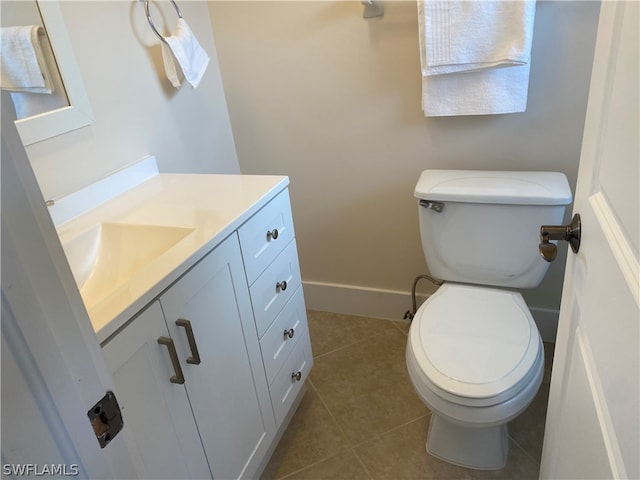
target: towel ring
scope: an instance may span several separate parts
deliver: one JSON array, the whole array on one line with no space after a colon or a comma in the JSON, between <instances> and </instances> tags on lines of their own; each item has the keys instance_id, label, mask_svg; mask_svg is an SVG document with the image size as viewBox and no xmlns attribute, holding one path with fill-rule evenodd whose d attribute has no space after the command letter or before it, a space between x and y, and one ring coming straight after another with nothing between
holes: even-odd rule
<instances>
[{"instance_id":1,"label":"towel ring","mask_svg":"<svg viewBox=\"0 0 640 480\"><path fill-rule=\"evenodd\" d=\"M149 7L149 0L145 0L145 10L148 21L153 31L160 40L166 44L167 42L165 38L161 35L155 26L151 17ZM174 0L170 0L173 5L176 12L178 16L178 18L182 18L182 14L179 8Z\"/></svg>"}]
</instances>

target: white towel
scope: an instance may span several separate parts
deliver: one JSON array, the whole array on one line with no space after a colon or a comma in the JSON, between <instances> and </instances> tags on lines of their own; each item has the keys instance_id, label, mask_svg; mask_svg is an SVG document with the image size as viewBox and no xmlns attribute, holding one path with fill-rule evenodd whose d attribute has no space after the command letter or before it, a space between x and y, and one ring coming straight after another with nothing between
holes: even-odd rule
<instances>
[{"instance_id":1,"label":"white towel","mask_svg":"<svg viewBox=\"0 0 640 480\"><path fill-rule=\"evenodd\" d=\"M418 0L418 7L421 63L423 79L422 107L426 116L474 115L514 113L526 111L530 65L530 54L535 14L535 0L506 1L502 0Z\"/></svg>"},{"instance_id":2,"label":"white towel","mask_svg":"<svg viewBox=\"0 0 640 480\"><path fill-rule=\"evenodd\" d=\"M174 61L177 61L186 80L191 84L193 88L197 87L202 78L210 60L207 54L198 42L184 19L180 18L178 20L175 34L165 38L167 43L162 42L162 48L163 60L167 77L174 87L178 88L181 84L179 74Z\"/></svg>"},{"instance_id":3,"label":"white towel","mask_svg":"<svg viewBox=\"0 0 640 480\"><path fill-rule=\"evenodd\" d=\"M0 35L1 79L1 88L13 92L23 92L49 94L53 92L51 78L38 36L44 33L43 27L35 25L25 26L2 27Z\"/></svg>"}]
</instances>

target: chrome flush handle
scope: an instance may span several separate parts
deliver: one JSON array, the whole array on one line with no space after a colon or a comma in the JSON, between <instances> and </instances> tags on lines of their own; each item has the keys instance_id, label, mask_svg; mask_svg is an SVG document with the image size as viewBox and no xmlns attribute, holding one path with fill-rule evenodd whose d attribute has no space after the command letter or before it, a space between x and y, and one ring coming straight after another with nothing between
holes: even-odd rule
<instances>
[{"instance_id":1,"label":"chrome flush handle","mask_svg":"<svg viewBox=\"0 0 640 480\"><path fill-rule=\"evenodd\" d=\"M441 202L426 200L425 199L421 199L418 204L422 207L430 209L438 213L440 213L443 211L445 204Z\"/></svg>"}]
</instances>

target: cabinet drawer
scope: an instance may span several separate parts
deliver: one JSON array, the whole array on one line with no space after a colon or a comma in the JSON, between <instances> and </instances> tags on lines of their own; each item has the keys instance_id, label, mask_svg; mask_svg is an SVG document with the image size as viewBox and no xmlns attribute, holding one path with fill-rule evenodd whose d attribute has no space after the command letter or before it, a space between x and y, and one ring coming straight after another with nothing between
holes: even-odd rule
<instances>
[{"instance_id":1,"label":"cabinet drawer","mask_svg":"<svg viewBox=\"0 0 640 480\"><path fill-rule=\"evenodd\" d=\"M296 345L285 363L270 386L270 393L277 426L279 426L289 411L298 393L304 384L313 364L309 335L307 330L305 329Z\"/></svg>"},{"instance_id":2,"label":"cabinet drawer","mask_svg":"<svg viewBox=\"0 0 640 480\"><path fill-rule=\"evenodd\" d=\"M238 231L245 267L246 275L250 286L264 270L278 255L294 237L294 231L288 190L285 189L244 224Z\"/></svg>"},{"instance_id":3,"label":"cabinet drawer","mask_svg":"<svg viewBox=\"0 0 640 480\"><path fill-rule=\"evenodd\" d=\"M304 332L306 336L307 324L305 306L302 287L298 287L294 295L267 330L260 342L265 369L267 377L267 382L270 384L287 359L289 355Z\"/></svg>"},{"instance_id":4,"label":"cabinet drawer","mask_svg":"<svg viewBox=\"0 0 640 480\"><path fill-rule=\"evenodd\" d=\"M301 284L301 278L295 239L292 240L282 253L278 257L254 283L250 288L251 297L258 335L262 337L277 315L293 295Z\"/></svg>"}]
</instances>

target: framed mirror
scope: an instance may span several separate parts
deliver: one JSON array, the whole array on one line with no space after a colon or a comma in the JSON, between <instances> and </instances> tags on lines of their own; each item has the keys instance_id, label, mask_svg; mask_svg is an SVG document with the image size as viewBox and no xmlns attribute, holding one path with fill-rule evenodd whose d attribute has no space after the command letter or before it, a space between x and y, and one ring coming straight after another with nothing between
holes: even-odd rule
<instances>
[{"instance_id":1,"label":"framed mirror","mask_svg":"<svg viewBox=\"0 0 640 480\"><path fill-rule=\"evenodd\" d=\"M25 146L89 125L93 122L93 115L71 44L64 21L59 1L55 0L32 0L37 5L49 42L62 84L60 89L62 100L52 109L16 120L16 126L22 141ZM3 2L3 10L10 7L11 2Z\"/></svg>"}]
</instances>

